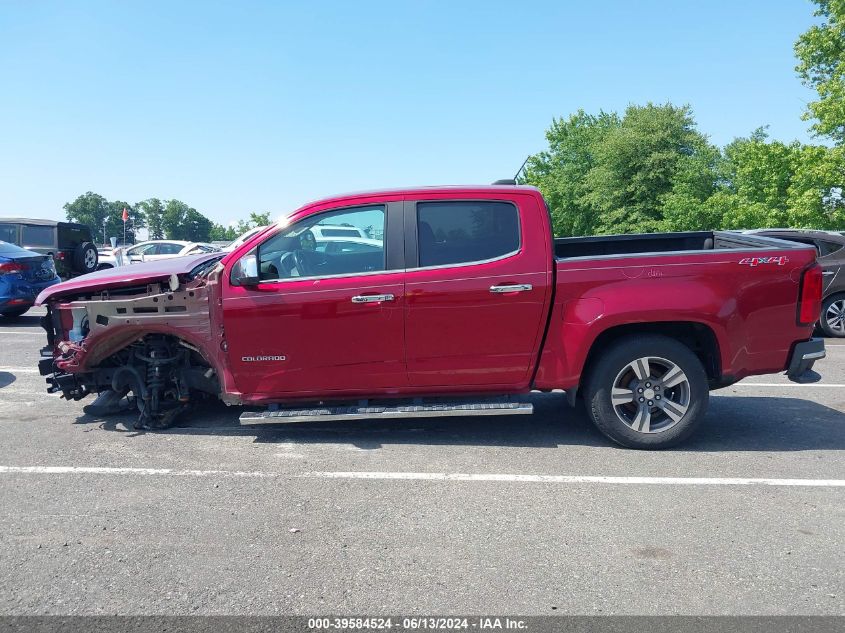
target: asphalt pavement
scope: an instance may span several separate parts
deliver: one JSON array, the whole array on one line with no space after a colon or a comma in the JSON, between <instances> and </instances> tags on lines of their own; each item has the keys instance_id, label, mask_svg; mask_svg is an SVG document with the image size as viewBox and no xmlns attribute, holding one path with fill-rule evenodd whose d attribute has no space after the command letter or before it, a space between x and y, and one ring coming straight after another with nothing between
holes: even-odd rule
<instances>
[{"instance_id":1,"label":"asphalt pavement","mask_svg":"<svg viewBox=\"0 0 845 633\"><path fill-rule=\"evenodd\" d=\"M712 394L708 416L699 433L683 447L663 452L632 451L613 446L590 425L582 406L568 409L563 394L533 394L534 416L241 426L238 409L209 403L171 431L134 432L131 417L95 419L82 413L82 406L47 394L35 363L46 340L35 311L21 320L0 322L0 614L362 614L677 614L706 615L845 614L845 341L828 340L828 358L815 365L824 378L818 385L794 385L781 376L756 377Z\"/></svg>"}]
</instances>

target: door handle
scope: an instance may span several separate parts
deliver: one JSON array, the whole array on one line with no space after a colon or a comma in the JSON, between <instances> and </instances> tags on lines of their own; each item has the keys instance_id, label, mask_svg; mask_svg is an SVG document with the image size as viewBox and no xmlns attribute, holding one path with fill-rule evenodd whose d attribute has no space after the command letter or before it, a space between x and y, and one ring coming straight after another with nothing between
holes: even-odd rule
<instances>
[{"instance_id":1,"label":"door handle","mask_svg":"<svg viewBox=\"0 0 845 633\"><path fill-rule=\"evenodd\" d=\"M352 297L351 301L354 303L376 303L388 301L393 301L395 298L393 294L382 294L378 295L357 295Z\"/></svg>"},{"instance_id":2,"label":"door handle","mask_svg":"<svg viewBox=\"0 0 845 633\"><path fill-rule=\"evenodd\" d=\"M530 291L534 287L530 284L514 284L512 285L495 285L490 287L490 293L501 293L519 292Z\"/></svg>"}]
</instances>

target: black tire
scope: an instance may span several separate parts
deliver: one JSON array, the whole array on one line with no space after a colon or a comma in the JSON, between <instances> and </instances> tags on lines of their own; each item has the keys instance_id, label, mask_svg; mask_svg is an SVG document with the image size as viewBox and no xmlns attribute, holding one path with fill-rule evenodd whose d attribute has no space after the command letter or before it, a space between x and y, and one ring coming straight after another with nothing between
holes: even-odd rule
<instances>
[{"instance_id":1,"label":"black tire","mask_svg":"<svg viewBox=\"0 0 845 633\"><path fill-rule=\"evenodd\" d=\"M622 446L639 449L659 449L671 447L687 439L696 429L701 422L708 406L709 390L707 375L698 357L686 346L675 339L658 335L644 335L617 340L604 350L592 366L586 379L585 402L588 413L596 427L606 436ZM685 380L677 386L662 387L661 370L668 376L675 371L670 365L679 368ZM622 404L612 402L612 391L618 380L618 398L624 400L629 390L634 397L632 401ZM649 357L647 374L640 366L635 367L635 361ZM632 428L638 425L642 428L653 423L654 427L645 432ZM678 378L676 373L665 381L667 386ZM654 398L639 404L639 399L649 394ZM654 412L640 416L640 409ZM655 377L640 380L639 374Z\"/></svg>"},{"instance_id":2,"label":"black tire","mask_svg":"<svg viewBox=\"0 0 845 633\"><path fill-rule=\"evenodd\" d=\"M74 268L77 273L86 274L96 270L98 262L98 253L95 245L90 242L83 242L78 245L74 251L73 258Z\"/></svg>"},{"instance_id":3,"label":"black tire","mask_svg":"<svg viewBox=\"0 0 845 633\"><path fill-rule=\"evenodd\" d=\"M838 320L837 314L842 315L845 310L845 294L841 294L832 295L823 301L819 323L820 328L826 337L841 338L845 337L845 321Z\"/></svg>"},{"instance_id":4,"label":"black tire","mask_svg":"<svg viewBox=\"0 0 845 633\"><path fill-rule=\"evenodd\" d=\"M2 316L9 318L16 318L21 316L29 310L31 306L24 307L5 310L1 312Z\"/></svg>"}]
</instances>

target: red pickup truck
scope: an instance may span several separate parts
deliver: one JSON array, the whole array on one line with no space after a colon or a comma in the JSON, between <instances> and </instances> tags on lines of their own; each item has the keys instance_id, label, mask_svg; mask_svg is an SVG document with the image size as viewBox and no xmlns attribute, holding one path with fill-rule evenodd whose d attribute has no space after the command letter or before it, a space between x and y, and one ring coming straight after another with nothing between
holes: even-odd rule
<instances>
[{"instance_id":1,"label":"red pickup truck","mask_svg":"<svg viewBox=\"0 0 845 633\"><path fill-rule=\"evenodd\" d=\"M100 393L91 410L107 413L135 403L141 427L163 428L200 397L218 397L230 405L267 405L267 410L242 414L242 419L276 421L531 413L533 407L523 393L563 389L571 400L583 396L592 420L609 439L632 448L668 447L688 437L704 417L709 392L751 375L784 372L798 383L819 380L812 363L825 355L823 340L811 338L820 311L821 273L812 247L760 236L717 231L554 239L546 202L536 188L502 185L408 189L354 194L312 202L264 230L230 253L192 256L93 273L46 289L37 300L48 308L43 321L50 344L42 350L41 373L48 377L49 389L73 400Z\"/></svg>"}]
</instances>

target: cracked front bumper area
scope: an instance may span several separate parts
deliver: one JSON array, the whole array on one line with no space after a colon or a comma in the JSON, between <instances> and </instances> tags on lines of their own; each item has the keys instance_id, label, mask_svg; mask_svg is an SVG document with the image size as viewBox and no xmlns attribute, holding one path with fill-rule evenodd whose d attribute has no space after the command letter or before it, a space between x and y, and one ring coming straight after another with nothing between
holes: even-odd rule
<instances>
[{"instance_id":1,"label":"cracked front bumper area","mask_svg":"<svg viewBox=\"0 0 845 633\"><path fill-rule=\"evenodd\" d=\"M826 353L823 338L813 338L807 341L797 343L794 348L791 356L786 374L789 379L793 382L801 384L815 383L821 379L821 375L816 372L812 369L815 362L825 357Z\"/></svg>"}]
</instances>

